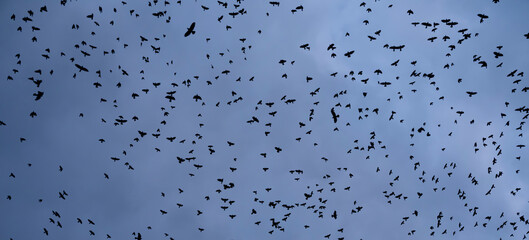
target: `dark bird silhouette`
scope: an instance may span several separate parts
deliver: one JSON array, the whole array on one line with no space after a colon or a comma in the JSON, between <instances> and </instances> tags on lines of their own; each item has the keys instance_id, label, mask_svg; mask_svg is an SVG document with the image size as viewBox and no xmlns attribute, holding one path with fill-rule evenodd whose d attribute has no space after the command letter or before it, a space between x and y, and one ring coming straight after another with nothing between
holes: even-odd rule
<instances>
[{"instance_id":1,"label":"dark bird silhouette","mask_svg":"<svg viewBox=\"0 0 529 240\"><path fill-rule=\"evenodd\" d=\"M468 97L472 97L472 96L477 94L477 92L467 91L466 93L470 96Z\"/></svg>"},{"instance_id":2,"label":"dark bird silhouette","mask_svg":"<svg viewBox=\"0 0 529 240\"><path fill-rule=\"evenodd\" d=\"M78 68L79 72L85 71L83 72L89 72L89 70L83 66L79 65L80 64L76 64L74 65Z\"/></svg>"},{"instance_id":3,"label":"dark bird silhouette","mask_svg":"<svg viewBox=\"0 0 529 240\"><path fill-rule=\"evenodd\" d=\"M337 123L337 121L339 117L339 115L337 115L334 109L335 108L331 108L331 112L334 123Z\"/></svg>"},{"instance_id":4,"label":"dark bird silhouette","mask_svg":"<svg viewBox=\"0 0 529 240\"><path fill-rule=\"evenodd\" d=\"M486 15L484 14L477 14L478 17L480 17L480 23L483 23L484 19L490 18Z\"/></svg>"},{"instance_id":5,"label":"dark bird silhouette","mask_svg":"<svg viewBox=\"0 0 529 240\"><path fill-rule=\"evenodd\" d=\"M195 33L195 29L194 31L196 23L194 21L187 29L187 30L184 35L184 37L187 37L192 34L194 35Z\"/></svg>"},{"instance_id":6,"label":"dark bird silhouette","mask_svg":"<svg viewBox=\"0 0 529 240\"><path fill-rule=\"evenodd\" d=\"M37 101L41 99L44 94L44 92L38 91L36 92L38 93L34 93L33 96L35 96L35 99L33 100Z\"/></svg>"}]
</instances>

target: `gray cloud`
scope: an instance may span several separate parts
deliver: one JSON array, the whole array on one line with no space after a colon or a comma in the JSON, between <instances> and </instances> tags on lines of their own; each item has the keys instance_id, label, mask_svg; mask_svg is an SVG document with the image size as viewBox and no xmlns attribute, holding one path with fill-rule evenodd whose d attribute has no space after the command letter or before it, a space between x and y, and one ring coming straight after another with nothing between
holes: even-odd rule
<instances>
[{"instance_id":1,"label":"gray cloud","mask_svg":"<svg viewBox=\"0 0 529 240\"><path fill-rule=\"evenodd\" d=\"M368 1L363 8L358 1L283 3L274 8L267 2L242 2L239 8L219 6L216 2L187 1L149 7L147 2L104 2L68 1L65 7L54 1L46 3L48 14L37 11L45 3L7 1L0 4L3 52L0 76L12 76L14 81L0 81L0 120L7 124L0 127L0 183L1 239L43 239L43 228L49 229L49 239L88 239L92 229L98 238L133 239L132 232L141 232L145 239L165 239L164 232L177 239L316 239L331 233L330 239L404 239L415 229L414 238L424 239L434 230L434 239L477 239L522 238L527 228L519 219L527 205L525 150L514 147L525 143L522 113L513 110L526 104L525 77L506 77L512 70L524 71L528 47L523 24L528 20L524 11L528 3L521 1L465 1L423 2L425 1ZM448 18L460 24L452 28L441 24L435 32L411 22L438 22ZM196 21L196 34L184 39L183 34L191 23ZM436 74L433 79L409 76L413 71ZM487 69L472 61L474 54L489 63ZM21 21L30 8L35 14L31 23ZM464 27L472 37L457 45ZM406 45L403 51L384 49L384 45ZM228 13L244 8L248 13L232 18ZM333 106L341 118L334 124L330 112ZM271 218L281 222L284 232L271 226ZM43 99L34 102L35 91L44 91ZM172 103L165 99L168 91L176 91ZM478 12L491 16L480 25ZM64 228L51 225L48 218L60 221ZM119 115L129 122L113 126ZM89 72L79 72L74 63L87 67ZM39 89L28 77L43 80ZM494 59L493 51L502 51L505 57ZM152 16L157 11L168 11L162 18ZM466 200L458 198L458 189L466 192ZM304 9L293 14L290 10L302 4ZM436 219L440 212L444 216L438 228ZM67 191L66 201L58 197L61 191ZM177 157L196 159L178 163ZM228 190L222 186L230 182L236 186ZM48 47L50 60L41 56ZM308 42L310 51L298 47ZM480 184L472 185L470 173ZM376 82L392 82L385 88ZM201 95L202 101L193 101L194 95ZM354 49L351 59L343 54ZM301 205L287 210L282 205ZM479 92L469 99L467 91ZM510 193L518 187L522 188L515 196ZM306 200L304 194L313 192L313 197ZM337 49L326 51L331 42ZM441 39L445 34L452 38L445 42ZM268 204L280 200L274 209ZM335 209L339 218L330 218ZM58 211L62 217L53 216L52 211ZM18 52L22 65L16 65ZM308 94L320 88L315 97ZM360 205L361 212L350 213ZM94 21L85 17L93 12ZM248 123L255 116L260 122ZM161 50L155 54L150 45ZM85 58L80 50L91 53ZM303 174L288 172L301 169ZM201 4L211 9L203 12ZM436 35L434 43L426 40ZM493 177L502 170L503 177ZM496 230L506 220L505 228ZM8 20L13 13L17 21ZM141 43L140 35L149 39ZM33 110L37 118L28 117ZM31 26L42 30L31 32ZM495 188L485 196L493 183ZM287 105L286 99L297 100ZM405 13L413 8L413 16ZM20 136L28 140L20 144ZM147 132L140 138L138 131ZM377 36L372 42L367 36ZM516 222L516 232L510 222Z\"/></svg>"}]
</instances>

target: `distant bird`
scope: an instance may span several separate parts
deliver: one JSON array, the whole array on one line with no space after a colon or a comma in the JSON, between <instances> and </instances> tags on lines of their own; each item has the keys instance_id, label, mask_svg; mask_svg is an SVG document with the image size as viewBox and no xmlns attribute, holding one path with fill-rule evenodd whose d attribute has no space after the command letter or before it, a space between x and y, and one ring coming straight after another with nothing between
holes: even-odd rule
<instances>
[{"instance_id":1,"label":"distant bird","mask_svg":"<svg viewBox=\"0 0 529 240\"><path fill-rule=\"evenodd\" d=\"M479 13L481 14L477 14L478 17L480 17L480 22L481 24L484 20L485 19L489 18L487 15L483 14Z\"/></svg>"},{"instance_id":2,"label":"distant bird","mask_svg":"<svg viewBox=\"0 0 529 240\"><path fill-rule=\"evenodd\" d=\"M187 29L187 30L184 35L184 37L187 37L192 34L194 35L195 33L195 24L197 23L193 22Z\"/></svg>"},{"instance_id":3,"label":"distant bird","mask_svg":"<svg viewBox=\"0 0 529 240\"><path fill-rule=\"evenodd\" d=\"M466 93L470 96L468 97L472 97L472 96L477 94L477 92L467 91Z\"/></svg>"},{"instance_id":4,"label":"distant bird","mask_svg":"<svg viewBox=\"0 0 529 240\"><path fill-rule=\"evenodd\" d=\"M37 91L37 93L34 93L33 96L35 96L35 101L37 101L41 99L44 93L45 92Z\"/></svg>"},{"instance_id":5,"label":"distant bird","mask_svg":"<svg viewBox=\"0 0 529 240\"><path fill-rule=\"evenodd\" d=\"M335 108L331 108L331 112L334 123L337 123L337 121L339 117L339 115L337 115L334 109Z\"/></svg>"},{"instance_id":6,"label":"distant bird","mask_svg":"<svg viewBox=\"0 0 529 240\"><path fill-rule=\"evenodd\" d=\"M83 66L79 65L80 64L75 64L75 65L79 70L79 72L85 71L83 72L89 72L89 70Z\"/></svg>"}]
</instances>

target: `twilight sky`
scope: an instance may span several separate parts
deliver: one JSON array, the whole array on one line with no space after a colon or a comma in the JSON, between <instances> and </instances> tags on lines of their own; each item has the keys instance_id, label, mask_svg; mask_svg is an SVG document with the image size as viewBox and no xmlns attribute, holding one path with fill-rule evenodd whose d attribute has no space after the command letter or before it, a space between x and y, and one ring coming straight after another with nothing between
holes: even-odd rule
<instances>
[{"instance_id":1,"label":"twilight sky","mask_svg":"<svg viewBox=\"0 0 529 240\"><path fill-rule=\"evenodd\" d=\"M140 239L169 239L522 239L529 234L529 169L525 122L529 113L529 85L523 73L529 66L529 1L518 0L423 1L419 0L315 1L250 1L82 1L26 1L6 0L0 2L1 53L0 60L0 178L0 239ZM183 37L193 22L195 34Z\"/></svg>"}]
</instances>

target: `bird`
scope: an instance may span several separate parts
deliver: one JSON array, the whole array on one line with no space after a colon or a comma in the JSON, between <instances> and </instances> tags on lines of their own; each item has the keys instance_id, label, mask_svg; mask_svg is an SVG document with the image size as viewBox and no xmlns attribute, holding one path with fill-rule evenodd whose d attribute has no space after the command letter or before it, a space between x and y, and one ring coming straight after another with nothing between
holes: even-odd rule
<instances>
[{"instance_id":1,"label":"bird","mask_svg":"<svg viewBox=\"0 0 529 240\"><path fill-rule=\"evenodd\" d=\"M472 96L477 94L477 92L467 91L466 93L470 96L468 97L472 97Z\"/></svg>"},{"instance_id":2,"label":"bird","mask_svg":"<svg viewBox=\"0 0 529 240\"><path fill-rule=\"evenodd\" d=\"M41 99L43 97L44 93L45 92L38 91L32 95L35 96L35 99L33 100L37 101Z\"/></svg>"},{"instance_id":3,"label":"bird","mask_svg":"<svg viewBox=\"0 0 529 240\"><path fill-rule=\"evenodd\" d=\"M196 23L194 22L193 21L189 27L188 26L186 33L185 31L184 37L187 37L192 34L194 35L195 33L195 29L194 31Z\"/></svg>"},{"instance_id":4,"label":"bird","mask_svg":"<svg viewBox=\"0 0 529 240\"><path fill-rule=\"evenodd\" d=\"M334 123L337 123L337 121L339 117L339 115L337 115L334 109L335 108L331 108L331 112Z\"/></svg>"},{"instance_id":5,"label":"bird","mask_svg":"<svg viewBox=\"0 0 529 240\"><path fill-rule=\"evenodd\" d=\"M483 23L484 19L488 19L488 16L484 14L480 14L482 13L476 15L479 17L480 17L480 23Z\"/></svg>"}]
</instances>

